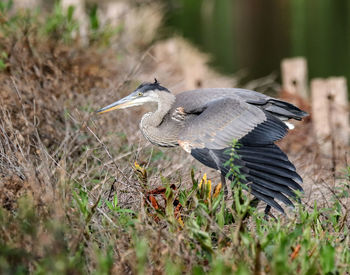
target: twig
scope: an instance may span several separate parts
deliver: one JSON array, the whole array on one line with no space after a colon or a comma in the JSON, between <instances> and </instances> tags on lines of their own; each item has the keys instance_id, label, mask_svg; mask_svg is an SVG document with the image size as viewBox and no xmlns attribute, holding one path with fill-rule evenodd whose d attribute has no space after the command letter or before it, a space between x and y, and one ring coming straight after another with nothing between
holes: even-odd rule
<instances>
[{"instance_id":1,"label":"twig","mask_svg":"<svg viewBox=\"0 0 350 275\"><path fill-rule=\"evenodd\" d=\"M12 82L18 97L22 103L22 98L19 91L17 86L12 76L10 76L10 78Z\"/></svg>"}]
</instances>

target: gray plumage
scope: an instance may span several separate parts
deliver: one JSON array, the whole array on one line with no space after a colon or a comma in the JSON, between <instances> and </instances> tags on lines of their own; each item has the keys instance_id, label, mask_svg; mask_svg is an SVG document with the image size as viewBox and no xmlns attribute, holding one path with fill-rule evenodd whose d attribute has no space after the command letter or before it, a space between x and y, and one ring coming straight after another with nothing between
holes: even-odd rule
<instances>
[{"instance_id":1,"label":"gray plumage","mask_svg":"<svg viewBox=\"0 0 350 275\"><path fill-rule=\"evenodd\" d=\"M268 207L274 207L283 213L283 208L274 200L277 199L288 205L294 206L288 197L297 199L293 190L301 190L302 179L297 173L294 166L287 157L274 143L286 135L288 128L284 121L291 119L300 120L308 114L289 103L249 90L229 88L203 89L188 91L175 95L156 81L152 83L146 83L141 85L130 95L97 111L103 113L115 109L121 109L141 105L148 102L155 102L159 105L156 110L143 116L140 123L140 128L144 136L152 143L160 146L169 147L180 146L203 164L220 171L222 176L222 182L230 170L225 164L230 157L226 152L233 140L237 140L241 147L236 150L239 157L234 163L241 166L241 171L246 177L245 183L249 186L252 194L259 199L267 203Z\"/></svg>"}]
</instances>

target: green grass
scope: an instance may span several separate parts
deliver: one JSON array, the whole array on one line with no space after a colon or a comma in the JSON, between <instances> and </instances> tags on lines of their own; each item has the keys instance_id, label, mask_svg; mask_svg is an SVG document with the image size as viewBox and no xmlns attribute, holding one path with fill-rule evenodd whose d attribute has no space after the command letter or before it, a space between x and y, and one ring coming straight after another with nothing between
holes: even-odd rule
<instances>
[{"instance_id":1,"label":"green grass","mask_svg":"<svg viewBox=\"0 0 350 275\"><path fill-rule=\"evenodd\" d=\"M124 255L121 265L137 274L146 274L153 270L160 270L169 274L179 274L183 272L198 274L204 271L210 274L256 274L262 271L274 274L345 274L349 269L350 257L349 244L350 246L349 227L346 221L348 214L340 205L338 196L349 192L349 182L344 179L344 189L334 196L329 208L318 208L316 202L312 211L305 211L302 206L298 206L296 214L293 218L265 219L245 202L235 201L238 210L248 208L252 218L241 221L242 215L234 212L232 207L226 207L223 198L222 190L211 190L210 180L202 179L202 184L198 179L193 179L193 187L188 190L174 191L167 183L165 195L167 199L164 208L156 210L145 200L140 210L136 211L118 206L118 196L96 198L90 203L89 193L78 187L74 187L70 210L61 221L40 212L30 197L20 199L18 208L13 214L1 208L0 215L1 230L0 251L0 268L3 272L21 274L31 270L41 274L66 272L84 273L88 270L107 275L120 260L116 254ZM182 205L181 220L174 213L174 201L177 197ZM105 209L105 216L98 215L97 208ZM94 266L90 266L90 257L94 257Z\"/></svg>"}]
</instances>

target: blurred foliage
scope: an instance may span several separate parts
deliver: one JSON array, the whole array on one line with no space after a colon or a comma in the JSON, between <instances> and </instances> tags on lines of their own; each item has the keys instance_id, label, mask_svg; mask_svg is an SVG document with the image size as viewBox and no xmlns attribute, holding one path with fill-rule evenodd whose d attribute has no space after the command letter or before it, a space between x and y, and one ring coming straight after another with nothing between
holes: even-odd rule
<instances>
[{"instance_id":1,"label":"blurred foliage","mask_svg":"<svg viewBox=\"0 0 350 275\"><path fill-rule=\"evenodd\" d=\"M90 10L89 15L90 31L90 35L89 39L91 44L95 43L95 44L103 46L108 46L110 45L110 41L114 38L122 31L123 27L122 25L117 26L113 27L107 24L108 25L102 25L98 16L98 12L97 5L93 5Z\"/></svg>"},{"instance_id":2,"label":"blurred foliage","mask_svg":"<svg viewBox=\"0 0 350 275\"><path fill-rule=\"evenodd\" d=\"M50 37L56 40L63 39L64 42L69 43L73 38L73 34L78 31L79 27L78 21L74 19L73 15L75 10L74 6L70 6L65 12L59 2L56 2L52 13L47 17L42 29L43 32Z\"/></svg>"},{"instance_id":3,"label":"blurred foliage","mask_svg":"<svg viewBox=\"0 0 350 275\"><path fill-rule=\"evenodd\" d=\"M350 15L350 2L346 0L321 0L315 1L295 0L283 1L273 0L261 5L259 0L172 0L164 0L168 5L167 25L193 42L202 50L212 55L214 66L229 74L235 73L240 70L245 70L246 80L255 79L269 74L273 71L279 72L281 59L294 56L305 56L308 62L310 78L336 76L345 76L350 79Z\"/></svg>"},{"instance_id":4,"label":"blurred foliage","mask_svg":"<svg viewBox=\"0 0 350 275\"><path fill-rule=\"evenodd\" d=\"M40 8L36 8L14 13L10 11L13 5L13 1L11 0L0 3L0 33L5 36L10 35L10 36L15 35L20 31L31 33L37 32L41 36L54 41L61 41L67 44L71 44L75 41L81 39L87 39L80 37L79 33L80 25L78 21L75 17L75 7L70 5L67 9L63 9L60 1L56 1L53 6L53 10L45 16L40 16L41 11ZM122 26L117 26L113 27L107 24L101 24L97 11L97 6L95 5L90 8L87 38L90 45L94 44L95 45L104 47L109 46L111 40L116 38L118 34L122 29ZM0 70L6 67L5 61L6 57L5 53L1 53L0 60Z\"/></svg>"}]
</instances>

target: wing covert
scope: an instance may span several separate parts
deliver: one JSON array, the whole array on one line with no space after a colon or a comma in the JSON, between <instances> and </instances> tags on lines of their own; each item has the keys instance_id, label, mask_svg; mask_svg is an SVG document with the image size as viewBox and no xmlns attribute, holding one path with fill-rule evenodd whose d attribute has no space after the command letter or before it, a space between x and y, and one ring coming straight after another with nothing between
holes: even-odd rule
<instances>
[{"instance_id":1,"label":"wing covert","mask_svg":"<svg viewBox=\"0 0 350 275\"><path fill-rule=\"evenodd\" d=\"M243 101L239 97L235 98L231 96L214 100L204 105L201 113L193 116L186 122L186 126L179 138L180 143L186 143L192 148L197 148L220 149L226 148L231 144L234 139L251 144L269 144L283 137L287 131L287 127L278 119L258 108ZM191 113L191 110L184 110L188 113Z\"/></svg>"}]
</instances>

